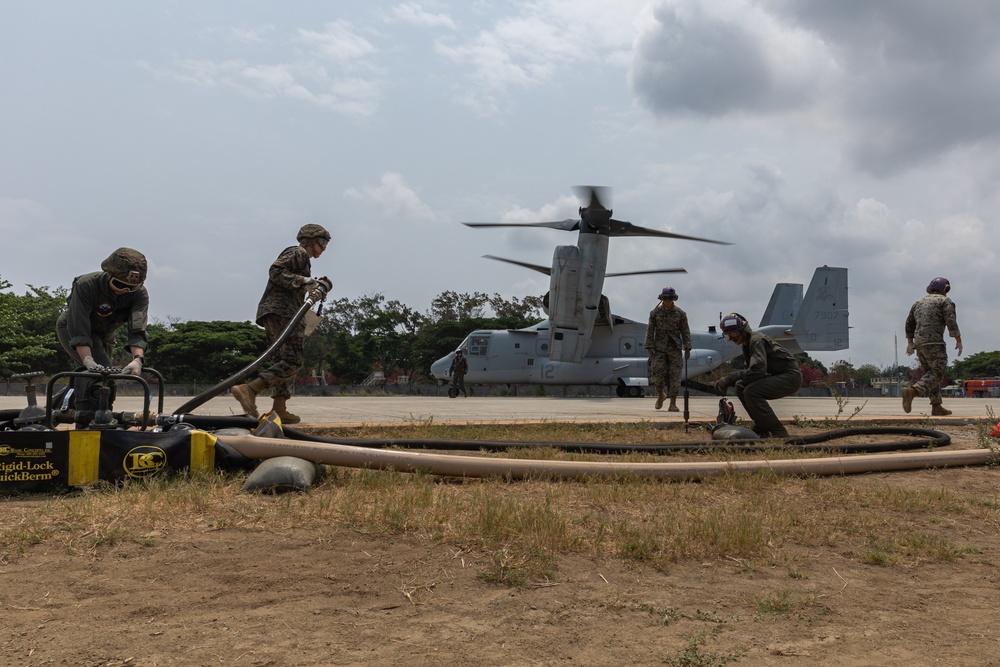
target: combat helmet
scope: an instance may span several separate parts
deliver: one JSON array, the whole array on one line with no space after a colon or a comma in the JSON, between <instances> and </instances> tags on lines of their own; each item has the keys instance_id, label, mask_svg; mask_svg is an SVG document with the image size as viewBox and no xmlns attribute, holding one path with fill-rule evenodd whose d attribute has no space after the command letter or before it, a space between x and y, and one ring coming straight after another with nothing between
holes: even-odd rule
<instances>
[{"instance_id":1,"label":"combat helmet","mask_svg":"<svg viewBox=\"0 0 1000 667\"><path fill-rule=\"evenodd\" d=\"M720 329L724 336L729 340L729 334L740 332L747 336L752 333L752 329L746 319L741 315L737 313L731 313L724 316L720 322Z\"/></svg>"},{"instance_id":2,"label":"combat helmet","mask_svg":"<svg viewBox=\"0 0 1000 667\"><path fill-rule=\"evenodd\" d=\"M675 301L679 298L676 290L672 287L664 287L658 297L659 300L668 300Z\"/></svg>"},{"instance_id":3,"label":"combat helmet","mask_svg":"<svg viewBox=\"0 0 1000 667\"><path fill-rule=\"evenodd\" d=\"M309 223L301 227L295 239L300 242L305 239L316 238L324 239L328 242L331 238L329 233L322 225Z\"/></svg>"},{"instance_id":4,"label":"combat helmet","mask_svg":"<svg viewBox=\"0 0 1000 667\"><path fill-rule=\"evenodd\" d=\"M928 294L932 293L947 294L950 290L950 284L949 280L943 277L935 277L927 286L926 291Z\"/></svg>"},{"instance_id":5,"label":"combat helmet","mask_svg":"<svg viewBox=\"0 0 1000 667\"><path fill-rule=\"evenodd\" d=\"M111 253L101 264L101 269L117 280L132 287L136 287L144 283L147 275L147 262L145 256L140 252L131 248L121 247Z\"/></svg>"}]
</instances>

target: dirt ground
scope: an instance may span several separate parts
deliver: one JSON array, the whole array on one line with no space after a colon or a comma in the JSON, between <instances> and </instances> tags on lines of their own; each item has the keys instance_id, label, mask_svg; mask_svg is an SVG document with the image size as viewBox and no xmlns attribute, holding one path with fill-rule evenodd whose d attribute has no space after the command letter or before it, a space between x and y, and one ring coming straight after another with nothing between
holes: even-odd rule
<instances>
[{"instance_id":1,"label":"dirt ground","mask_svg":"<svg viewBox=\"0 0 1000 667\"><path fill-rule=\"evenodd\" d=\"M955 561L904 568L864 564L843 545L791 551L794 567L729 559L677 564L665 572L621 559L594 560L573 556L560 559L553 582L519 589L481 581L482 557L412 538L373 539L345 530L319 540L306 530L286 534L204 526L148 536L149 545L130 545L105 555L71 555L58 545L41 543L13 562L0 564L0 606L5 630L0 641L0 665L25 665L435 665L783 665L1000 665L1000 623L996 614L1000 589L1000 537L995 528L970 523L944 526L950 539L976 547ZM995 467L854 476L851 483L930 489L942 488L995 500L1000 473ZM961 449L978 446L968 429L942 427ZM760 609L761 596L776 595L774 611Z\"/></svg>"}]
</instances>

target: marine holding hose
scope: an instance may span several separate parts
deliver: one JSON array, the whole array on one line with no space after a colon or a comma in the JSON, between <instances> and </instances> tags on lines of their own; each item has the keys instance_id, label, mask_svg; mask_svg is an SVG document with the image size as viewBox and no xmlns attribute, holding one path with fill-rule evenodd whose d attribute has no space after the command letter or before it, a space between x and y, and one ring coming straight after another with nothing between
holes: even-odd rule
<instances>
[{"instance_id":1,"label":"marine holding hose","mask_svg":"<svg viewBox=\"0 0 1000 667\"><path fill-rule=\"evenodd\" d=\"M303 304L310 291L322 284L328 292L333 287L328 278L311 278L311 259L320 258L331 239L329 232L319 224L305 224L299 231L296 238L300 245L285 248L270 266L267 285L257 307L256 323L264 328L269 346L278 339ZM255 400L257 395L266 388L271 388L274 411L284 424L300 423L300 417L288 411L287 402L291 396L292 384L304 361L305 321L300 320L295 330L277 351L274 363L269 367L260 371L257 377L249 382L231 387L231 392L247 415L258 419L259 415Z\"/></svg>"},{"instance_id":2,"label":"marine holding hose","mask_svg":"<svg viewBox=\"0 0 1000 667\"><path fill-rule=\"evenodd\" d=\"M737 397L754 423L753 430L759 437L788 437L788 431L774 413L767 401L792 395L801 387L802 377L798 362L791 353L771 338L752 329L746 319L737 313L730 313L720 320L720 329L726 339L742 348L746 368L732 372L716 382L716 388L724 393L728 387L735 386Z\"/></svg>"}]
</instances>

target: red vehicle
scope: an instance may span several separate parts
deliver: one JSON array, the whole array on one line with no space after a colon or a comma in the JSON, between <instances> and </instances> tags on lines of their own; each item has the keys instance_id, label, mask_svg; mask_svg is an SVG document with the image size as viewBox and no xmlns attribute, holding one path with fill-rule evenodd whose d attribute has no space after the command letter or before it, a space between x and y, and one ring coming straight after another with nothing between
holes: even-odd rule
<instances>
[{"instance_id":1,"label":"red vehicle","mask_svg":"<svg viewBox=\"0 0 1000 667\"><path fill-rule=\"evenodd\" d=\"M1000 378L991 378L987 379L965 380L962 385L966 396L978 398L985 397L995 397L1000 396Z\"/></svg>"}]
</instances>

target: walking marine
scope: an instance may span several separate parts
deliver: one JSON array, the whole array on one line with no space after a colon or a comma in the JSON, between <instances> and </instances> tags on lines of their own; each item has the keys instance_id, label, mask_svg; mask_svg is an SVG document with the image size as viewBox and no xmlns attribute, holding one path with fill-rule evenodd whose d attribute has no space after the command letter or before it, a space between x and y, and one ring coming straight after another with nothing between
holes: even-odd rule
<instances>
[{"instance_id":1,"label":"walking marine","mask_svg":"<svg viewBox=\"0 0 1000 667\"><path fill-rule=\"evenodd\" d=\"M903 411L910 414L913 399L917 396L928 396L932 409L931 414L935 416L947 416L952 412L942 406L941 387L945 378L948 359L944 334L945 328L956 342L955 346L957 357L962 355L962 340L958 325L955 304L947 295L951 290L950 282L944 277L935 277L926 288L927 295L915 302L911 308L905 323L907 343L906 354L911 356L916 352L923 374L917 382L901 390Z\"/></svg>"},{"instance_id":2,"label":"walking marine","mask_svg":"<svg viewBox=\"0 0 1000 667\"><path fill-rule=\"evenodd\" d=\"M457 397L459 389L465 398L468 396L464 382L464 378L468 371L468 361L464 357L462 350L460 349L455 351L455 357L450 367L449 372L452 377L452 385L448 395L453 398Z\"/></svg>"}]
</instances>

